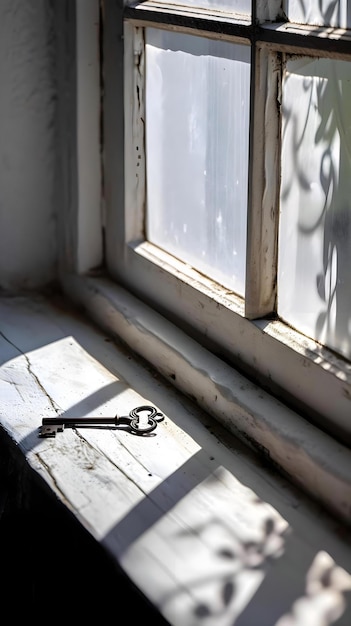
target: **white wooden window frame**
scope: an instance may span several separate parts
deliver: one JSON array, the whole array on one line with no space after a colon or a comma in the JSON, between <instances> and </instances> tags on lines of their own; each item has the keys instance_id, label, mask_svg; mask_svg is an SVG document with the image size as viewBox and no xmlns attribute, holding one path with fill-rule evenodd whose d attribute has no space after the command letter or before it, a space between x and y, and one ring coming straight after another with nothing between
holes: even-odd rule
<instances>
[{"instance_id":1,"label":"white wooden window frame","mask_svg":"<svg viewBox=\"0 0 351 626\"><path fill-rule=\"evenodd\" d=\"M106 146L106 174L109 186L118 185L113 199L107 198L106 236L108 268L112 276L189 332L194 332L201 342L267 389L283 398L306 416L351 442L350 400L351 394L351 365L279 321L270 319L275 304L279 181L279 104L284 53L332 56L350 59L350 38L347 32L280 23L264 23L265 14L260 15L261 27L251 31L250 20L222 16L222 38L248 45L254 36L257 44L252 46L252 84L256 85L251 116L251 153L249 195L246 298L245 302L165 253L146 241L144 236L143 217L145 198L145 178L143 106L144 74L143 26L153 26L213 37L218 37L219 14L188 10L147 1L125 9L123 22L124 64L124 134L125 148L124 173L121 165L118 176L115 159L110 157L113 147ZM110 130L110 110L115 117L114 95L108 92L111 73L107 71L105 82L107 93L107 107L105 122L110 143L119 140ZM271 10L278 7L276 3L262 3ZM121 176L125 179L124 194L121 188ZM325 49L326 34L330 50ZM116 77L117 66L111 68Z\"/></svg>"},{"instance_id":2,"label":"white wooden window frame","mask_svg":"<svg viewBox=\"0 0 351 626\"><path fill-rule=\"evenodd\" d=\"M276 271L279 179L278 173L280 120L279 105L284 54L303 54L351 59L350 33L338 29L308 28L283 22L265 23L264 18L272 19L280 2L261 3L268 12L255 15L260 24L252 31L248 20L202 11L188 11L147 1L133 7L125 7L123 0L91 1L90 19L100 11L103 22L103 204L95 208L102 223L105 245L105 274L97 273L95 247L85 243L74 264L65 258L61 282L67 294L80 301L102 326L119 335L137 352L146 358L184 392L188 393L229 427L267 449L274 460L275 429L285 423L288 437L298 436L301 446L308 422L347 445L351 445L351 364L272 317L276 295ZM246 300L241 299L145 241L143 222L145 187L145 164L143 148L143 26L153 26L217 38L219 31L224 39L249 44L252 39L252 80L259 97L252 97L250 136L251 157L249 195ZM83 240L92 216L84 217L84 207L80 205L76 239ZM83 150L78 136L78 156L92 177L94 169L88 152ZM274 436L268 439L251 426L256 419ZM83 5L77 1L77 25L88 18ZM84 73L84 63L78 49L77 73ZM77 111L78 118L84 115L84 102ZM283 452L278 462L288 464ZM286 469L292 474L296 460ZM299 420L291 425L292 413ZM101 230L97 228L97 242L101 237Z\"/></svg>"}]
</instances>

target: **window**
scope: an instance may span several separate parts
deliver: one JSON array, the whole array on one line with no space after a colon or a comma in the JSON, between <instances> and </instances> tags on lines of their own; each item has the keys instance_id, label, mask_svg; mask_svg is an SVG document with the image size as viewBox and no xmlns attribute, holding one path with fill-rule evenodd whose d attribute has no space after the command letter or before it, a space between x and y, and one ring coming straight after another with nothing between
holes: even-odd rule
<instances>
[{"instance_id":1,"label":"window","mask_svg":"<svg viewBox=\"0 0 351 626\"><path fill-rule=\"evenodd\" d=\"M106 250L107 268L113 277L209 349L346 444L351 444L351 229L350 225L351 121L351 66L350 11L347 0L312 3L308 1L188 0L161 1L148 0L136 2L105 2L104 99L105 150Z\"/></svg>"}]
</instances>

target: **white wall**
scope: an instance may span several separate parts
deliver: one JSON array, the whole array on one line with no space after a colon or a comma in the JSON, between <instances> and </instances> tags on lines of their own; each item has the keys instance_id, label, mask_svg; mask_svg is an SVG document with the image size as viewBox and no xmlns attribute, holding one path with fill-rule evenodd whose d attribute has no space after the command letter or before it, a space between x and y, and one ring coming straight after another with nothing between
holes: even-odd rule
<instances>
[{"instance_id":1,"label":"white wall","mask_svg":"<svg viewBox=\"0 0 351 626\"><path fill-rule=\"evenodd\" d=\"M57 245L55 207L56 148L55 140L56 130L55 41L53 24L52 3L42 0L1 0L0 5L0 240L0 287L4 289L24 289L41 287L53 279L56 272Z\"/></svg>"},{"instance_id":2,"label":"white wall","mask_svg":"<svg viewBox=\"0 0 351 626\"><path fill-rule=\"evenodd\" d=\"M99 54L99 0L76 0L76 43L77 65L76 82L77 158L77 201L78 221L76 270L80 273L101 265L103 257L102 226L101 185L100 134L100 81Z\"/></svg>"},{"instance_id":3,"label":"white wall","mask_svg":"<svg viewBox=\"0 0 351 626\"><path fill-rule=\"evenodd\" d=\"M0 288L12 291L41 288L57 278L61 270L84 272L101 265L103 257L101 192L99 27L99 0L0 0Z\"/></svg>"}]
</instances>

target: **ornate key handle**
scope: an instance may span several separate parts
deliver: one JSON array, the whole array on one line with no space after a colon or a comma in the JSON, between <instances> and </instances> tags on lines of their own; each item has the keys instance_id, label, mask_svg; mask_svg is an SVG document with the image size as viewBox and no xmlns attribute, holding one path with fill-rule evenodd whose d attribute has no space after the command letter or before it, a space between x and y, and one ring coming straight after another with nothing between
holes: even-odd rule
<instances>
[{"instance_id":1,"label":"ornate key handle","mask_svg":"<svg viewBox=\"0 0 351 626\"><path fill-rule=\"evenodd\" d=\"M158 422L164 419L163 414L157 411L155 407L147 405L143 405L135 408L131 410L129 414L130 418L130 427L131 431L137 434L144 434L152 431L156 429ZM139 424L139 413L144 411L148 411L149 412L147 425L144 426Z\"/></svg>"},{"instance_id":2,"label":"ornate key handle","mask_svg":"<svg viewBox=\"0 0 351 626\"><path fill-rule=\"evenodd\" d=\"M114 425L114 426L123 425L127 425L133 434L144 435L149 433L156 429L158 422L164 419L164 415L158 411L153 405L142 405L131 410L128 417L119 416L111 417L70 417L60 416L42 419L42 425L39 432L39 437L55 437L57 432L62 432L65 427L88 427ZM141 423L139 415L143 412L148 412L147 424Z\"/></svg>"}]
</instances>

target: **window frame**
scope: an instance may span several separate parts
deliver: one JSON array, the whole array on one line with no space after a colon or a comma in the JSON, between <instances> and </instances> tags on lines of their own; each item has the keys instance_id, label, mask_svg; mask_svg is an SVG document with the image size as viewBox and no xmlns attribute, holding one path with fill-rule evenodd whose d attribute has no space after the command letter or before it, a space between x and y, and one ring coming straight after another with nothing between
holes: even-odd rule
<instances>
[{"instance_id":1,"label":"window frame","mask_svg":"<svg viewBox=\"0 0 351 626\"><path fill-rule=\"evenodd\" d=\"M250 140L251 154L249 180L255 180L255 185L249 185L249 203L247 253L247 292L245 301L214 283L144 240L142 215L145 189L144 162L140 148L143 144L143 52L139 29L149 25L165 29L169 20L173 30L218 37L218 19L207 11L190 12L176 8L159 10L153 2L145 1L143 5L125 6L123 0L104 0L104 38L103 61L104 97L104 180L106 267L110 277L198 341L203 346L306 418L347 445L351 445L350 403L351 395L351 363L286 325L272 315L276 294L275 268L277 251L278 203L279 184L273 185L269 194L265 193L263 173L279 161L279 143L270 138L280 132L279 104L281 85L281 65L285 54L303 54L351 59L350 33L336 29L303 26L284 22L263 23L264 17L251 28L249 20L243 19L236 23L227 17L221 36L237 42L247 42L252 45L252 78L260 97L252 100ZM138 108L130 107L133 90L139 91ZM326 35L328 39L329 51L324 50ZM272 78L267 81L268 67ZM134 40L130 35L133 30L136 34Z\"/></svg>"}]
</instances>

